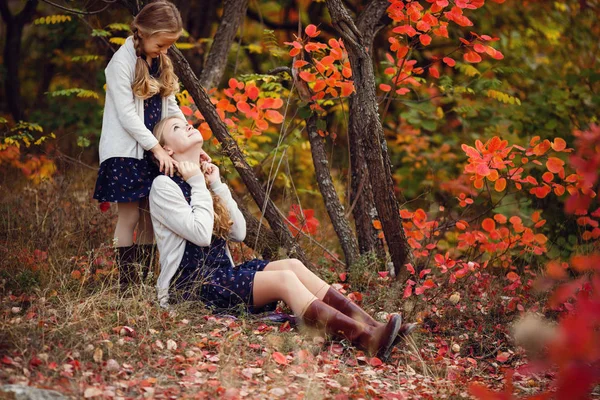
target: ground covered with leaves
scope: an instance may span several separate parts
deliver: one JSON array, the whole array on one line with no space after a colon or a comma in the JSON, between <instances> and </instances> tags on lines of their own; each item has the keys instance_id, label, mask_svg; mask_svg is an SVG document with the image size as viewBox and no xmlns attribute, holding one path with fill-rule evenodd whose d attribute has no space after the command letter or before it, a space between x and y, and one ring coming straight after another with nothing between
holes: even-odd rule
<instances>
[{"instance_id":1,"label":"ground covered with leaves","mask_svg":"<svg viewBox=\"0 0 600 400\"><path fill-rule=\"evenodd\" d=\"M74 398L127 398L138 397L171 398L360 398L414 399L423 398L470 398L470 383L480 382L490 388L503 389L506 385L507 372L526 363L523 350L512 343L510 322L518 316L518 311L499 313L495 303L502 307L503 301L473 301L465 286L450 295L439 293L438 299L413 296L403 300L403 287L375 268L368 259L347 273L315 256L315 271L382 320L391 312L402 312L406 320L420 322L419 329L404 343L396 348L387 362L367 356L344 341L333 341L315 332L308 332L289 322L277 323L250 316L211 316L201 304L182 304L169 311L157 307L152 281L123 295L117 291L113 250L109 242L115 215L111 210L101 210L89 198L88 185L94 176L81 173L38 186L2 184L2 222L4 234L0 243L1 274L0 323L0 384L20 384L52 389ZM551 375L523 370L512 375L512 390L519 394L531 395L547 389Z\"/></svg>"}]
</instances>

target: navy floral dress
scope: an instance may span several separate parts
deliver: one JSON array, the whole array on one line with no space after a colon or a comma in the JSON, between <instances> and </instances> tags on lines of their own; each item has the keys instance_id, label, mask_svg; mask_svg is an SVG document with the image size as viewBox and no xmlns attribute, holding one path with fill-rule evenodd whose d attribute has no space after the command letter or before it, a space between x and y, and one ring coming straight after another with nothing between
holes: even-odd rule
<instances>
[{"instance_id":1,"label":"navy floral dress","mask_svg":"<svg viewBox=\"0 0 600 400\"><path fill-rule=\"evenodd\" d=\"M134 202L149 196L150 189L154 178L160 174L159 168L154 162L151 152L145 151L143 159L139 159L127 157L116 157L110 158L101 163L95 187L93 198L101 202ZM162 108L162 96L158 93L150 98L144 100L144 121L146 128L152 131L157 123L161 120ZM160 75L158 58L154 58L150 70L150 75L156 78Z\"/></svg>"},{"instance_id":2,"label":"navy floral dress","mask_svg":"<svg viewBox=\"0 0 600 400\"><path fill-rule=\"evenodd\" d=\"M227 244L226 240L213 235L210 246L201 247L187 240L185 250L177 272L171 283L170 298L176 301L201 301L215 312L220 313L231 313L235 314L241 311L252 313L259 313L275 310L277 303L270 303L261 307L253 307L253 283L256 272L263 271L269 261L256 259L251 260L234 267L227 254ZM191 198L191 186L179 176L174 176L173 179L181 189L189 204Z\"/></svg>"}]
</instances>

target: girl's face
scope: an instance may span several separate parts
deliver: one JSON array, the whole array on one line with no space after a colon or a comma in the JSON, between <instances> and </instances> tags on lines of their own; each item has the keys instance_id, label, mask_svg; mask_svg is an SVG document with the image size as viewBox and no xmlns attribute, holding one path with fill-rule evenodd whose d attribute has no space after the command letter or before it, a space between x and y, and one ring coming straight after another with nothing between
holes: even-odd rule
<instances>
[{"instance_id":1,"label":"girl's face","mask_svg":"<svg viewBox=\"0 0 600 400\"><path fill-rule=\"evenodd\" d=\"M153 35L149 37L142 36L142 40L143 50L147 57L155 58L162 54L166 55L168 50L170 46L178 40L180 33L174 34L172 33L162 32Z\"/></svg>"},{"instance_id":2,"label":"girl's face","mask_svg":"<svg viewBox=\"0 0 600 400\"><path fill-rule=\"evenodd\" d=\"M184 121L178 118L173 118L166 121L163 132L164 143L164 147L171 150L175 153L183 153L196 146L202 147L203 143L203 138L200 132L191 125Z\"/></svg>"}]
</instances>

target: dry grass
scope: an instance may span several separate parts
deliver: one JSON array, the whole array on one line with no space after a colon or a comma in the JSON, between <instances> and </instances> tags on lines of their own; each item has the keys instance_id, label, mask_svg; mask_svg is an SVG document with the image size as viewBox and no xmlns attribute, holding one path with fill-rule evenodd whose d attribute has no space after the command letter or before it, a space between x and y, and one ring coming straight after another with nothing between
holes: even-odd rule
<instances>
[{"instance_id":1,"label":"dry grass","mask_svg":"<svg viewBox=\"0 0 600 400\"><path fill-rule=\"evenodd\" d=\"M269 325L248 315L235 319L213 317L201 304L183 303L168 311L157 306L152 281L122 295L117 289L110 240L115 221L113 210L102 213L90 196L96 174L76 169L52 183L30 186L17 176L5 175L0 183L0 355L4 367L0 370L0 383L20 383L53 388L75 398L97 395L101 397L140 397L213 398L219 396L233 398L287 398L293 395L300 398L319 399L345 395L351 397L378 397L385 393L401 394L408 398L421 398L424 393L451 397L464 390L447 380L447 363L432 363L432 336L424 332L413 335L408 344L396 350L389 363L380 366L345 342L328 342L317 335L296 330L279 332L280 325ZM383 290L369 290L377 279L375 260L366 258L349 273L353 283L352 291L369 291L362 302L365 308L374 313L384 309L393 312L408 307L401 297L402 290L392 285ZM334 281L341 270L324 263L316 272L329 281ZM317 246L307 243L305 247L318 267L323 253ZM414 317L420 305L411 303L409 308ZM275 356L277 352L286 357L285 364Z\"/></svg>"}]
</instances>

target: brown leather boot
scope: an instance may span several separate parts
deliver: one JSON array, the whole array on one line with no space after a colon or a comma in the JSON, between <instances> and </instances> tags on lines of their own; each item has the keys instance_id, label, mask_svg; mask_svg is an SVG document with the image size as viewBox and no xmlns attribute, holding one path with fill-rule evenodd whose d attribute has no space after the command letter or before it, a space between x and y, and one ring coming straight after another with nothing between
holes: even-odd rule
<instances>
[{"instance_id":1,"label":"brown leather boot","mask_svg":"<svg viewBox=\"0 0 600 400\"><path fill-rule=\"evenodd\" d=\"M370 356L377 355L384 359L388 357L393 347L393 343L400 328L401 324L401 320L398 315L394 315L386 324L376 327L357 321L319 300L315 300L307 308L302 318L306 324L320 329L324 329L326 333L345 338L358 347L362 349Z\"/></svg>"},{"instance_id":2,"label":"brown leather boot","mask_svg":"<svg viewBox=\"0 0 600 400\"><path fill-rule=\"evenodd\" d=\"M330 286L322 301L327 304L348 316L356 320L374 327L382 327L384 324L376 320L359 306L353 302L337 290ZM416 329L417 325L412 323L408 323L406 324L402 324L393 345L396 346L400 341L406 337Z\"/></svg>"},{"instance_id":3,"label":"brown leather boot","mask_svg":"<svg viewBox=\"0 0 600 400\"><path fill-rule=\"evenodd\" d=\"M156 254L156 244L141 244L136 246L136 254L135 258L136 262L140 264L142 269L142 281L145 282L149 273L152 268L154 259Z\"/></svg>"},{"instance_id":4,"label":"brown leather boot","mask_svg":"<svg viewBox=\"0 0 600 400\"><path fill-rule=\"evenodd\" d=\"M137 272L134 263L136 252L135 244L130 246L117 247L117 260L119 272L119 290L124 291L133 284L139 281Z\"/></svg>"}]
</instances>

